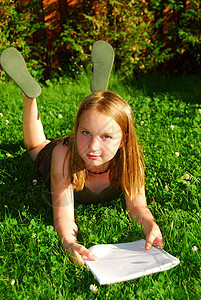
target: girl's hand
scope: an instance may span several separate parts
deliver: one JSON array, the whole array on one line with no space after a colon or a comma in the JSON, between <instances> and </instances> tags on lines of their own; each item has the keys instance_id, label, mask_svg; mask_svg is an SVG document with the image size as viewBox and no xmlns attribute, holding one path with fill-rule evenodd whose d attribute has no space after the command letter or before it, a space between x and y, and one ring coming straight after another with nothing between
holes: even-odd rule
<instances>
[{"instance_id":1,"label":"girl's hand","mask_svg":"<svg viewBox=\"0 0 201 300\"><path fill-rule=\"evenodd\" d=\"M146 243L145 248L146 250L150 250L151 249L153 244L161 248L164 248L163 240L161 232L157 224L153 221L153 224L148 226L148 228L143 227L145 228L143 229L146 239Z\"/></svg>"},{"instance_id":2,"label":"girl's hand","mask_svg":"<svg viewBox=\"0 0 201 300\"><path fill-rule=\"evenodd\" d=\"M76 264L85 265L84 257L86 257L90 259L91 260L96 260L97 258L92 252L83 246L75 242L71 243L69 243L66 241L63 242L63 247L67 252L69 256L71 261Z\"/></svg>"},{"instance_id":3,"label":"girl's hand","mask_svg":"<svg viewBox=\"0 0 201 300\"><path fill-rule=\"evenodd\" d=\"M67 218L61 218L55 222L55 228L61 240L61 243L63 248L69 255L70 259L73 263L78 264L85 265L84 256L90 259L91 260L95 260L97 259L95 255L89 250L83 246L77 243L77 240L78 228L74 220L67 220Z\"/></svg>"}]
</instances>

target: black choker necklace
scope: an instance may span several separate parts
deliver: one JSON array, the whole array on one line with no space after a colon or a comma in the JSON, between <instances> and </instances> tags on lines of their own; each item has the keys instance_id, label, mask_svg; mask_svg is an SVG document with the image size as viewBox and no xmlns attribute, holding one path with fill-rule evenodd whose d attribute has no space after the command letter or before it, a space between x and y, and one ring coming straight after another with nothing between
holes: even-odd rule
<instances>
[{"instance_id":1,"label":"black choker necklace","mask_svg":"<svg viewBox=\"0 0 201 300\"><path fill-rule=\"evenodd\" d=\"M100 172L93 172L87 169L86 170L91 174L95 175L99 175L107 173L109 171L110 167L108 167L106 171Z\"/></svg>"}]
</instances>

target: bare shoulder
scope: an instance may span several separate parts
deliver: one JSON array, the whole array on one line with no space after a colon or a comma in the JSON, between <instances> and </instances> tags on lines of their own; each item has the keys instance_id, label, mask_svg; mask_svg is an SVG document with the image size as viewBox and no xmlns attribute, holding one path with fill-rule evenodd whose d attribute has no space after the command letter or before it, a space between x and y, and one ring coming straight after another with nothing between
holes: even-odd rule
<instances>
[{"instance_id":1,"label":"bare shoulder","mask_svg":"<svg viewBox=\"0 0 201 300\"><path fill-rule=\"evenodd\" d=\"M62 143L57 144L54 148L52 155L53 158L54 156L57 160L60 156L61 160L63 158L65 159L66 155L68 155L69 151L69 147L61 142Z\"/></svg>"},{"instance_id":2,"label":"bare shoulder","mask_svg":"<svg viewBox=\"0 0 201 300\"><path fill-rule=\"evenodd\" d=\"M64 170L68 172L68 168L69 158L70 153L69 148L68 146L62 143L58 143L60 144L56 145L52 153L51 166L51 171L56 171L60 173L62 171L63 174L63 170Z\"/></svg>"}]
</instances>

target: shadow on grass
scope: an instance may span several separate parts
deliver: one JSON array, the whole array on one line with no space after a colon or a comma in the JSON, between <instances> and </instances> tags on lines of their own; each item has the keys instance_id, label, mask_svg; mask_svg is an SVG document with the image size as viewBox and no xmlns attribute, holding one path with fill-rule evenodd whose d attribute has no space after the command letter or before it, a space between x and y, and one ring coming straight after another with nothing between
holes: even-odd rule
<instances>
[{"instance_id":1,"label":"shadow on grass","mask_svg":"<svg viewBox=\"0 0 201 300\"><path fill-rule=\"evenodd\" d=\"M149 74L141 76L137 79L133 77L127 79L123 81L123 85L127 85L128 89L131 94L136 91L142 91L145 96L153 97L159 94L168 94L173 97L177 99L182 99L185 103L197 104L201 103L201 75L192 75L184 74L181 76L172 76L164 74L155 74L147 75Z\"/></svg>"},{"instance_id":2,"label":"shadow on grass","mask_svg":"<svg viewBox=\"0 0 201 300\"><path fill-rule=\"evenodd\" d=\"M50 188L49 184L44 182L40 175L38 174L33 162L30 159L27 154L27 152L23 152L22 148L24 143L19 143L14 144L8 143L10 144L2 143L0 146L1 152L2 154L0 160L0 171L1 197L1 202L2 204L0 210L4 215L5 211L9 210L9 214L10 214L14 217L21 215L32 217L30 216L37 216L42 218L46 224L53 224L52 218L52 214L51 197ZM35 185L33 181L34 180L38 181ZM6 155L9 153L9 157Z\"/></svg>"}]
</instances>

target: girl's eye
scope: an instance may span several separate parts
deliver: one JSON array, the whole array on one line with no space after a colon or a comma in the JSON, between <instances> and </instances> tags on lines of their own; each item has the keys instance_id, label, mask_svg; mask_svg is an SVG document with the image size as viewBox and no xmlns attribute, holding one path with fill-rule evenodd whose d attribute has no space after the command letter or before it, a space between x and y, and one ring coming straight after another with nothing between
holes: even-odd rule
<instances>
[{"instance_id":1,"label":"girl's eye","mask_svg":"<svg viewBox=\"0 0 201 300\"><path fill-rule=\"evenodd\" d=\"M112 138L108 135L104 135L103 134L102 139L107 140L111 139Z\"/></svg>"},{"instance_id":2,"label":"girl's eye","mask_svg":"<svg viewBox=\"0 0 201 300\"><path fill-rule=\"evenodd\" d=\"M86 136L89 136L91 134L87 131L82 131L82 134Z\"/></svg>"}]
</instances>

